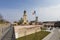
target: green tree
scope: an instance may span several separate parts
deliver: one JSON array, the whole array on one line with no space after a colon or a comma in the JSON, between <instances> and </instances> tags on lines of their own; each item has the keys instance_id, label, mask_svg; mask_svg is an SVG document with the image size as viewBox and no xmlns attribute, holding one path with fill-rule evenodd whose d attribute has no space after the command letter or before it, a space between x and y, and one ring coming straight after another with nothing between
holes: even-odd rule
<instances>
[{"instance_id":1,"label":"green tree","mask_svg":"<svg viewBox=\"0 0 60 40\"><path fill-rule=\"evenodd\" d=\"M21 18L18 23L18 25L22 24L23 22L23 18Z\"/></svg>"},{"instance_id":2,"label":"green tree","mask_svg":"<svg viewBox=\"0 0 60 40\"><path fill-rule=\"evenodd\" d=\"M5 21L1 20L0 19L0 23L3 23Z\"/></svg>"},{"instance_id":3,"label":"green tree","mask_svg":"<svg viewBox=\"0 0 60 40\"><path fill-rule=\"evenodd\" d=\"M0 13L0 24L5 22L4 21L4 20L2 15Z\"/></svg>"}]
</instances>

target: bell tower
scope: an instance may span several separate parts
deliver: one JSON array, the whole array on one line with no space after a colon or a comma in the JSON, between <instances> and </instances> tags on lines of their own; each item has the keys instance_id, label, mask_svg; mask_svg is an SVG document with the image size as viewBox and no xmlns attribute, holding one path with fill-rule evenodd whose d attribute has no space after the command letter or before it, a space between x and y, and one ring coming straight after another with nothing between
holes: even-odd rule
<instances>
[{"instance_id":1,"label":"bell tower","mask_svg":"<svg viewBox=\"0 0 60 40\"><path fill-rule=\"evenodd\" d=\"M27 17L26 10L24 10L23 19L23 24L28 24Z\"/></svg>"}]
</instances>

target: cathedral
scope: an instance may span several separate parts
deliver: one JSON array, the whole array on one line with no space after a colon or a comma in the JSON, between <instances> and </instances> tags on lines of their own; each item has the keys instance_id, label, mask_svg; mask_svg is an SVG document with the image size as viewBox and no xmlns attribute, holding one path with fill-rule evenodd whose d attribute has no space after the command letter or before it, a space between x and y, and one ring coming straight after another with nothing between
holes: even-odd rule
<instances>
[{"instance_id":1,"label":"cathedral","mask_svg":"<svg viewBox=\"0 0 60 40\"><path fill-rule=\"evenodd\" d=\"M28 24L27 15L25 10L24 9L23 20L23 24Z\"/></svg>"}]
</instances>

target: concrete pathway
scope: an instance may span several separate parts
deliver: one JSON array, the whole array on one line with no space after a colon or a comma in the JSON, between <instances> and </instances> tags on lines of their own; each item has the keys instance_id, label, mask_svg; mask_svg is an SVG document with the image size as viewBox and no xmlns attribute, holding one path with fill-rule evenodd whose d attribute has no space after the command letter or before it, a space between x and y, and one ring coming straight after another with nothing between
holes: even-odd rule
<instances>
[{"instance_id":1,"label":"concrete pathway","mask_svg":"<svg viewBox=\"0 0 60 40\"><path fill-rule=\"evenodd\" d=\"M60 40L60 33L58 28L54 28L49 35L44 38L43 40Z\"/></svg>"}]
</instances>

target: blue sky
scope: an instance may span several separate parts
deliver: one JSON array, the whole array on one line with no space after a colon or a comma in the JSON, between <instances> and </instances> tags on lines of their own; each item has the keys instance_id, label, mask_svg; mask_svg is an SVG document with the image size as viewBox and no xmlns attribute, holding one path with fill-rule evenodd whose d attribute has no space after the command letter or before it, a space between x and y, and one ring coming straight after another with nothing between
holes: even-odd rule
<instances>
[{"instance_id":1,"label":"blue sky","mask_svg":"<svg viewBox=\"0 0 60 40\"><path fill-rule=\"evenodd\" d=\"M35 16L32 15L33 10L36 10L36 16L38 16L40 22L41 21L51 21L55 20L53 21L60 20L60 0L0 0L0 12L4 18L4 19L8 20L12 22L14 21L18 21L23 15L23 11L26 10L27 12L28 20L30 21L35 19Z\"/></svg>"}]
</instances>

